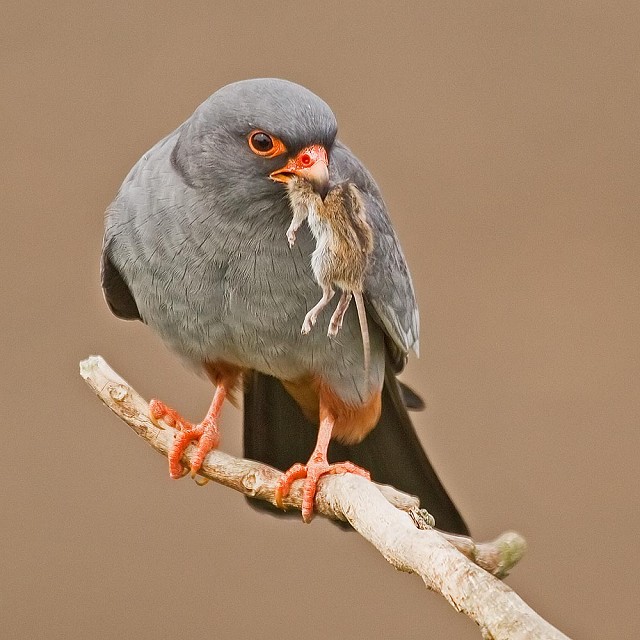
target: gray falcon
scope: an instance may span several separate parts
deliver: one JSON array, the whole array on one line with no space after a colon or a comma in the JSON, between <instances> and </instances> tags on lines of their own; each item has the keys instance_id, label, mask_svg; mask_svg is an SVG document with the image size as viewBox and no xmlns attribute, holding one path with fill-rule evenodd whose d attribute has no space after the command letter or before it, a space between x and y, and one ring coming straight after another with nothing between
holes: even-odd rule
<instances>
[{"instance_id":1,"label":"gray falcon","mask_svg":"<svg viewBox=\"0 0 640 640\"><path fill-rule=\"evenodd\" d=\"M303 520L310 521L317 481L326 473L352 472L368 476L419 496L442 530L467 534L467 527L424 453L405 407L408 392L396 380L410 350L418 351L418 312L409 272L378 187L364 166L337 137L336 117L326 103L302 86L280 79L253 79L226 85L201 104L187 121L145 153L130 171L106 214L102 259L102 285L109 308L120 318L140 320L152 328L176 354L210 379L215 388L213 402L202 423L192 424L158 400L151 401L150 414L180 429L169 458L172 478L183 475L180 459L189 442L197 441L197 453L192 459L192 475L198 471L207 452L219 444L218 415L225 398L240 388L244 394L244 455L287 470L279 484L279 497L285 496L293 479L305 478ZM325 329L301 336L300 323L317 299L318 289L309 264L315 245L307 227L300 229L295 247L290 248L285 234L293 213L285 184L292 178L307 180L323 198L331 184L350 181L360 190L375 239L363 290L370 328L370 366L363 376L363 349L356 311L349 308L338 339L326 338L327 315L319 318ZM328 457L340 457L350 462L329 464Z\"/></svg>"}]
</instances>

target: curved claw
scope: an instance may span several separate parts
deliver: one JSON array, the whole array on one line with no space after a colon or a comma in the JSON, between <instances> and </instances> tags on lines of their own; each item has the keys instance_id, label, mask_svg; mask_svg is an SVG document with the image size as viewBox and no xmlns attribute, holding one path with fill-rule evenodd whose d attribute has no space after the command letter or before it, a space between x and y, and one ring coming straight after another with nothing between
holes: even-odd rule
<instances>
[{"instance_id":1,"label":"curved claw","mask_svg":"<svg viewBox=\"0 0 640 640\"><path fill-rule=\"evenodd\" d=\"M173 409L168 406L163 402L154 398L149 403L149 416L151 420L156 426L161 427L159 421L162 420L167 426L182 431L191 429L193 425L185 419Z\"/></svg>"},{"instance_id":2,"label":"curved claw","mask_svg":"<svg viewBox=\"0 0 640 640\"><path fill-rule=\"evenodd\" d=\"M218 446L220 438L216 420L211 419L206 419L196 427L197 431L198 445L196 453L192 456L191 463L191 477L194 478L201 467L207 454ZM195 436L190 439L195 439Z\"/></svg>"},{"instance_id":3,"label":"curved claw","mask_svg":"<svg viewBox=\"0 0 640 640\"><path fill-rule=\"evenodd\" d=\"M289 495L292 483L296 480L308 477L307 476L307 467L301 463L296 463L279 478L275 492L275 502L279 509L284 509L283 499Z\"/></svg>"},{"instance_id":4,"label":"curved claw","mask_svg":"<svg viewBox=\"0 0 640 640\"><path fill-rule=\"evenodd\" d=\"M275 500L278 507L283 509L283 499L289 494L293 481L305 478L303 490L302 509L302 518L305 523L309 523L313 517L314 501L318 482L322 476L331 474L352 473L370 479L370 473L364 469L349 461L329 465L325 460L316 461L312 459L306 465L299 463L295 464L281 476L276 487Z\"/></svg>"},{"instance_id":5,"label":"curved claw","mask_svg":"<svg viewBox=\"0 0 640 640\"><path fill-rule=\"evenodd\" d=\"M216 448L219 442L219 433L216 420L208 417L200 423L195 425L182 418L177 412L158 400L154 399L149 404L149 414L152 421L156 424L162 419L168 426L175 428L179 431L168 454L170 475L171 479L178 479L184 476L186 472L181 463L182 455L192 441L198 440L197 452L192 456L190 474L193 479L201 467L205 457L212 449Z\"/></svg>"}]
</instances>

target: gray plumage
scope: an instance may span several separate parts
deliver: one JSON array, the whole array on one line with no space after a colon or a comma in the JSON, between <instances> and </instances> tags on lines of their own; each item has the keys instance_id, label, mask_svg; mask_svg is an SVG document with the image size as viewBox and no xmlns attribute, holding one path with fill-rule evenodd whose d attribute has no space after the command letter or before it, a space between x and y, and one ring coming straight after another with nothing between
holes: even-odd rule
<instances>
[{"instance_id":1,"label":"gray plumage","mask_svg":"<svg viewBox=\"0 0 640 640\"><path fill-rule=\"evenodd\" d=\"M351 181L359 188L376 238L364 291L376 321L370 328L372 353L368 385L379 387L384 376L384 335L391 339L396 366L400 368L409 349L418 347L418 315L410 276L377 186L361 164L346 147L336 140L336 118L324 102L305 88L276 78L240 82L222 88L203 103L185 123L143 155L127 177L106 215L102 277L107 302L117 316L144 320L176 352L197 366L204 361L222 360L284 379L295 379L312 371L323 375L346 401L357 401L368 394L361 376L363 353L356 313L347 313L338 343L326 340L326 331L300 337L299 320L317 300L317 288L308 261L314 247L310 234L304 229L292 251L284 238L291 212L284 187L267 176L282 164L282 158L266 159L251 153L245 140L252 129L261 128L281 138L291 154L309 144L318 143L329 149L331 182Z\"/></svg>"},{"instance_id":2,"label":"gray plumage","mask_svg":"<svg viewBox=\"0 0 640 640\"><path fill-rule=\"evenodd\" d=\"M289 394L282 382L318 378L348 406L366 406L372 391L381 390L381 415L373 432L352 438L339 435L348 446L333 441L329 451L369 468L374 479L420 496L444 529L463 534L469 531L422 449L402 399L402 391L395 374L403 367L409 349L418 350L418 312L408 270L377 185L357 158L335 138L337 127L332 110L319 98L301 86L282 80L262 79L228 84L205 101L187 121L145 153L131 170L106 214L102 261L102 283L108 306L120 318L143 320L178 354L198 369L215 360L255 371L246 381L244 396L244 455L284 469L305 458L313 449L318 427ZM371 363L363 377L363 348L357 314L353 306L347 312L338 339L327 340L327 326L306 336L300 334L300 321L317 300L318 289L309 261L316 244L307 228L302 229L292 250L284 236L293 215L285 186L268 177L283 168L286 157L265 158L249 150L248 137L257 128L280 138L290 158L314 144L328 151L330 183L353 183L360 193L374 240L363 287L368 310ZM269 508L269 503L257 502L254 507Z\"/></svg>"}]
</instances>

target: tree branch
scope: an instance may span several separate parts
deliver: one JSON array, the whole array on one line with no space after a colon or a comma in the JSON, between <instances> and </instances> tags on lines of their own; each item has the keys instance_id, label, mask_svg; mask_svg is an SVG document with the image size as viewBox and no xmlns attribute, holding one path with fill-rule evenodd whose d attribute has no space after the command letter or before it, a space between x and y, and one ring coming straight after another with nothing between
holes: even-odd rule
<instances>
[{"instance_id":1,"label":"tree branch","mask_svg":"<svg viewBox=\"0 0 640 640\"><path fill-rule=\"evenodd\" d=\"M328 475L319 482L314 512L333 519L346 520L364 537L397 569L420 575L428 588L443 595L455 609L464 613L480 626L484 638L496 640L563 639L568 638L544 620L508 587L494 576L504 576L522 556L527 545L517 533L505 533L493 542L477 543L469 538L444 533L431 528L428 514L419 508L418 499L385 485L378 485L355 475ZM148 417L148 403L99 356L93 356L80 363L80 373L102 401L155 449L166 456L170 450L176 432L173 428L156 426ZM256 461L236 458L217 450L208 454L199 473L204 477L234 489L248 496L268 501L275 505L275 486L282 472ZM301 509L302 481L296 481L285 501L286 509ZM192 445L184 452L183 461L186 465L196 448Z\"/></svg>"}]
</instances>

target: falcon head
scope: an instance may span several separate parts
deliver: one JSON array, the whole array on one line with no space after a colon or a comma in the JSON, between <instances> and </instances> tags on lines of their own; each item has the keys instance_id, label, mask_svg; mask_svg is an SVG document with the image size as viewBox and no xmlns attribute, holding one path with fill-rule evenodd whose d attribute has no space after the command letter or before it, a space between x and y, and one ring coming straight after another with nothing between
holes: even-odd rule
<instances>
[{"instance_id":1,"label":"falcon head","mask_svg":"<svg viewBox=\"0 0 640 640\"><path fill-rule=\"evenodd\" d=\"M334 114L326 103L306 88L291 82L279 79L268 78L241 81L223 87L206 100L183 125L171 158L173 166L182 176L186 183L195 188L206 188L221 200L257 199L263 197L281 197L287 192L283 187L293 178L306 180L323 199L329 190L329 155L336 136L337 126Z\"/></svg>"}]
</instances>

